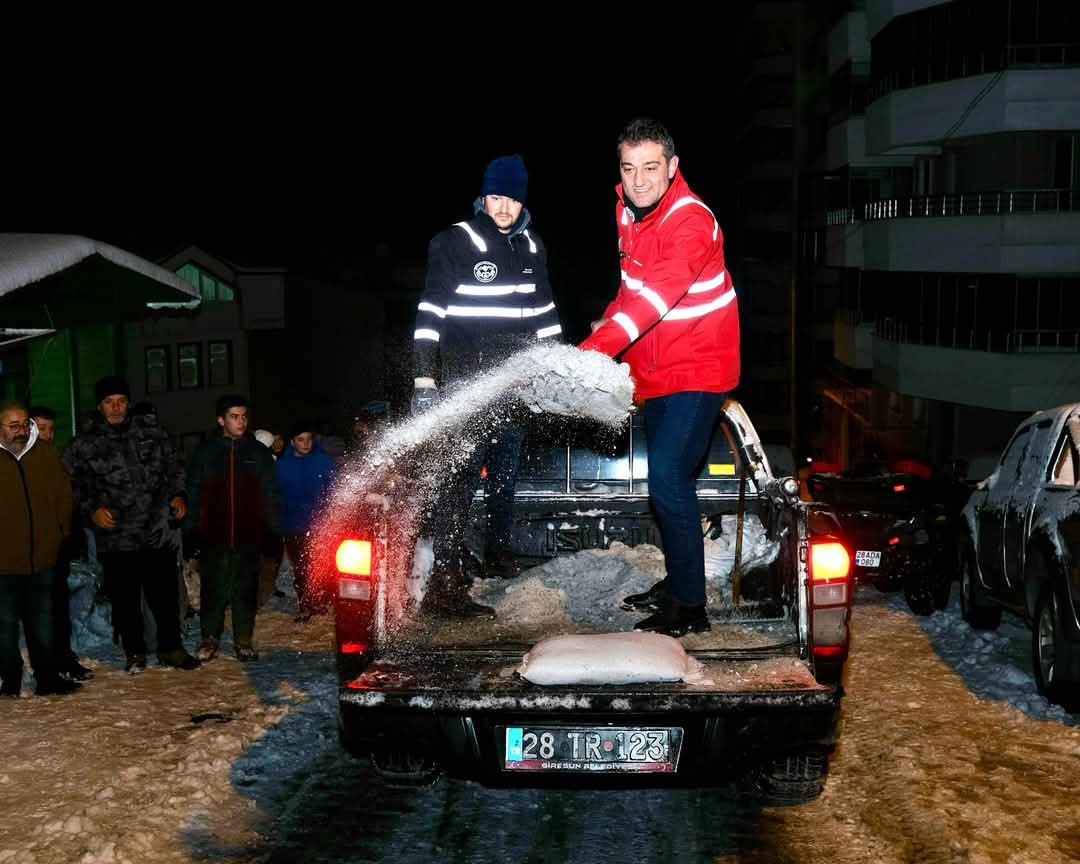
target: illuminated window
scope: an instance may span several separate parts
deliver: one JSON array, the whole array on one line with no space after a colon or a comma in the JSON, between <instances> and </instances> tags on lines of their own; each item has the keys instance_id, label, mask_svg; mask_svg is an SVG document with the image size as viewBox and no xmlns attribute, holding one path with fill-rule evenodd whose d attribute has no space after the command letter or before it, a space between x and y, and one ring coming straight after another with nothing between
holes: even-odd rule
<instances>
[{"instance_id":1,"label":"illuminated window","mask_svg":"<svg viewBox=\"0 0 1080 864\"><path fill-rule=\"evenodd\" d=\"M232 286L195 265L189 262L177 270L177 274L199 290L202 302L207 303L234 302L235 294Z\"/></svg>"},{"instance_id":2,"label":"illuminated window","mask_svg":"<svg viewBox=\"0 0 1080 864\"><path fill-rule=\"evenodd\" d=\"M210 341L208 345L208 378L210 387L226 386L233 384L233 370L231 341Z\"/></svg>"},{"instance_id":3,"label":"illuminated window","mask_svg":"<svg viewBox=\"0 0 1080 864\"><path fill-rule=\"evenodd\" d=\"M146 393L153 393L168 392L171 388L171 379L169 363L170 353L168 346L152 346L145 349Z\"/></svg>"},{"instance_id":4,"label":"illuminated window","mask_svg":"<svg viewBox=\"0 0 1080 864\"><path fill-rule=\"evenodd\" d=\"M178 384L180 389L194 389L202 386L201 354L201 343L186 343L178 346Z\"/></svg>"}]
</instances>

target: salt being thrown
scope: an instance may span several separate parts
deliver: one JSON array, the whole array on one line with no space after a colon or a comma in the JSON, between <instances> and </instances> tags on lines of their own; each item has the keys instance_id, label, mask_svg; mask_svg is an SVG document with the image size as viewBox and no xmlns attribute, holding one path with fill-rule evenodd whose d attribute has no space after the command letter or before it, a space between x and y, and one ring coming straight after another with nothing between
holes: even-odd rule
<instances>
[{"instance_id":1,"label":"salt being thrown","mask_svg":"<svg viewBox=\"0 0 1080 864\"><path fill-rule=\"evenodd\" d=\"M358 493L385 492L387 473L422 449L434 447L439 453L426 465L440 477L466 463L476 441L509 415L513 402L523 402L533 412L585 419L613 427L624 422L633 400L633 385L626 364L617 364L599 351L582 351L572 345L538 345L511 356L499 366L447 391L430 410L392 425L381 432L366 453L350 467L345 482L339 483L333 502L347 505Z\"/></svg>"},{"instance_id":2,"label":"salt being thrown","mask_svg":"<svg viewBox=\"0 0 1080 864\"><path fill-rule=\"evenodd\" d=\"M322 536L336 536L353 529L358 509L379 502L394 534L392 549L413 551L423 512L429 510L446 481L456 472L466 470L478 442L518 415L517 405L524 404L533 414L567 417L613 427L623 424L632 405L633 387L627 366L618 364L604 354L565 345L537 345L513 355L493 369L446 390L433 407L423 413L384 427L363 454L346 466L332 492L325 516L317 531ZM410 589L423 588L418 579L406 580L414 568L407 563L402 571L396 568L382 574L389 619L398 618L409 605ZM333 555L333 550L325 547L320 554ZM327 562L324 572L332 572L332 562Z\"/></svg>"}]
</instances>

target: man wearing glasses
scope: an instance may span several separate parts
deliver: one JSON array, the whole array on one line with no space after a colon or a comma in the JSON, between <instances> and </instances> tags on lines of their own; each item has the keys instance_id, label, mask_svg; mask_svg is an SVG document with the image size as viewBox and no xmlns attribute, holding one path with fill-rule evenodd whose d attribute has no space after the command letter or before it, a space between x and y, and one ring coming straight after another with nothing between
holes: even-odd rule
<instances>
[{"instance_id":1,"label":"man wearing glasses","mask_svg":"<svg viewBox=\"0 0 1080 864\"><path fill-rule=\"evenodd\" d=\"M20 696L23 667L19 646L19 623L23 625L38 695L67 694L82 686L59 675L53 637L54 568L61 542L69 532L72 503L71 487L54 446L41 438L24 405L14 402L0 403L0 696Z\"/></svg>"}]
</instances>

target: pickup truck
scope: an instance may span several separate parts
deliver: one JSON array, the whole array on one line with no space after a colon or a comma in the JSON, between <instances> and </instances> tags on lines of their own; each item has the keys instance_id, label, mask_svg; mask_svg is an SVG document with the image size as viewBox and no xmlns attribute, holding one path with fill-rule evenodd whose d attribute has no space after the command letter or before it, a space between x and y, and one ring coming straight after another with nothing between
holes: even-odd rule
<instances>
[{"instance_id":1,"label":"pickup truck","mask_svg":"<svg viewBox=\"0 0 1080 864\"><path fill-rule=\"evenodd\" d=\"M821 792L835 738L842 694L841 677L848 650L852 592L850 551L837 535L836 521L823 505L801 501L795 477L774 477L760 440L741 405L727 401L698 484L704 531L754 518L776 548L768 563L740 573L741 595L710 611L712 630L683 639L688 654L702 664L706 683L537 686L516 673L524 654L543 637L598 631L573 620L553 627L540 614L465 626L460 622L419 626L401 600L414 566L415 538L397 530L399 508L416 506L406 495L368 496L321 545L334 553L339 738L346 752L369 760L386 783L418 785L435 781L441 773L494 786L722 786L737 780L773 804L809 801ZM517 549L525 565L607 547L616 540L629 547L663 543L649 509L645 434L640 418L632 415L618 436L597 442L584 433L557 442L558 433L527 439L515 499Z\"/></svg>"},{"instance_id":2,"label":"pickup truck","mask_svg":"<svg viewBox=\"0 0 1080 864\"><path fill-rule=\"evenodd\" d=\"M963 510L965 536L961 552L961 612L973 628L994 629L999 625L1003 609L1021 615L1032 628L1032 660L1037 687L1044 696L1070 710L1080 710L1080 402L1034 413L1020 424L1006 446L992 474L976 486Z\"/></svg>"}]
</instances>

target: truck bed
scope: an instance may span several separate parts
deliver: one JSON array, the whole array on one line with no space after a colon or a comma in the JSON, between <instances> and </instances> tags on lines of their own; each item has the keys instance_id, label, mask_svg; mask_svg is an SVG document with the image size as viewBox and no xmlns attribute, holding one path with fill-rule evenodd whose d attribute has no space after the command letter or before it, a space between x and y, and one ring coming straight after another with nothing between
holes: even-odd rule
<instances>
[{"instance_id":1,"label":"truck bed","mask_svg":"<svg viewBox=\"0 0 1080 864\"><path fill-rule=\"evenodd\" d=\"M620 623L614 626L600 626L583 622L575 622L559 608L551 614L534 614L530 617L501 615L493 620L410 621L397 635L395 642L422 650L425 645L434 648L488 648L496 646L522 653L542 639L563 635L631 631L633 622L644 617L644 613L613 613ZM731 652L740 654L747 651L759 653L784 652L798 644L794 623L781 619L755 620L747 609L745 618L731 617L721 619L719 610L710 610L712 628L709 632L689 634L678 640L688 652Z\"/></svg>"},{"instance_id":2,"label":"truck bed","mask_svg":"<svg viewBox=\"0 0 1080 864\"><path fill-rule=\"evenodd\" d=\"M703 665L703 681L689 685L683 682L610 685L539 686L516 675L521 656L500 651L477 649L472 651L391 654L377 661L341 691L339 700L357 708L458 713L516 711L539 711L545 713L628 713L678 711L705 712L743 708L829 707L837 700L837 689L817 684L804 661L788 656L765 656L735 660L694 654Z\"/></svg>"}]
</instances>

